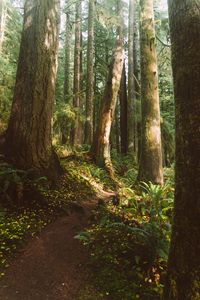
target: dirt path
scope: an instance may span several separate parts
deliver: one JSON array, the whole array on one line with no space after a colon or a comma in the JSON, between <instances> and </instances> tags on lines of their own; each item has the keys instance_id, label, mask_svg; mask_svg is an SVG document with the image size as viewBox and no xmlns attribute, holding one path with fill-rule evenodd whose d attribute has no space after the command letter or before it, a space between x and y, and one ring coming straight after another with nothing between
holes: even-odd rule
<instances>
[{"instance_id":1,"label":"dirt path","mask_svg":"<svg viewBox=\"0 0 200 300\"><path fill-rule=\"evenodd\" d=\"M69 216L65 216L60 218L55 222L47 226L40 235L31 240L19 256L11 264L7 271L6 275L0 283L0 300L7 300L77 300L78 294L80 290L84 285L87 280L87 267L88 255L85 248L74 237L76 233L82 230L87 224L92 211L98 201L94 200L92 201L87 201L82 204L83 209L78 208L70 213Z\"/></svg>"}]
</instances>

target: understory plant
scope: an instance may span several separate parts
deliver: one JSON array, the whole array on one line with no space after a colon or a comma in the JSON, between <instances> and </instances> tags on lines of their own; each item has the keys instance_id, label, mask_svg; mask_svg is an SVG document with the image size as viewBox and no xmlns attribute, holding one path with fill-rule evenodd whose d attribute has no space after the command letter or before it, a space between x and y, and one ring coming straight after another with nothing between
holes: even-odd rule
<instances>
[{"instance_id":1,"label":"understory plant","mask_svg":"<svg viewBox=\"0 0 200 300\"><path fill-rule=\"evenodd\" d=\"M164 282L168 255L171 229L171 220L173 212L173 189L170 185L160 186L154 185L151 183L142 183L139 188L140 192L127 200L122 199L117 207L112 202L112 198L108 205L104 205L98 208L95 215L96 220L95 224L90 227L85 231L75 237L80 240L88 247L91 257L91 263L92 273L98 274L92 279L96 288L103 293L105 299L126 300L136 299L149 300L153 300L160 299Z\"/></svg>"}]
</instances>

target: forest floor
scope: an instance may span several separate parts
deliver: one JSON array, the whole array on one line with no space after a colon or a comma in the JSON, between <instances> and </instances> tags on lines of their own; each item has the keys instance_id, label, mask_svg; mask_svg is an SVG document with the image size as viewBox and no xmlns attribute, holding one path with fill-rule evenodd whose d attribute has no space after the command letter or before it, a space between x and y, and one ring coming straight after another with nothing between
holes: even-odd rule
<instances>
[{"instance_id":1,"label":"forest floor","mask_svg":"<svg viewBox=\"0 0 200 300\"><path fill-rule=\"evenodd\" d=\"M97 199L82 201L81 205L78 210L76 208L69 213L71 214L59 218L54 222L50 224L37 236L31 239L15 260L11 261L9 269L1 282L0 293L0 299L5 300L45 300L49 299L56 300L73 300L82 299L80 292L87 284L89 277L89 273L87 265L88 261L88 254L86 249L74 236L81 231L87 226L93 211L97 204ZM90 289L90 298L86 299L93 299L97 300L97 294L93 297ZM104 197L109 195L109 193L104 193Z\"/></svg>"},{"instance_id":2,"label":"forest floor","mask_svg":"<svg viewBox=\"0 0 200 300\"><path fill-rule=\"evenodd\" d=\"M0 300L7 300L136 300L160 300L166 269L170 236L170 225L173 208L173 169L168 169L165 173L167 183L162 187L150 184L132 185L137 175L137 169L132 168L132 159L128 157L122 159L117 157L113 160L116 173L116 181L110 178L107 172L91 162L80 157L72 157L62 161L64 172L56 186L50 186L44 178L29 180L29 174L14 169L0 160Z\"/></svg>"}]
</instances>

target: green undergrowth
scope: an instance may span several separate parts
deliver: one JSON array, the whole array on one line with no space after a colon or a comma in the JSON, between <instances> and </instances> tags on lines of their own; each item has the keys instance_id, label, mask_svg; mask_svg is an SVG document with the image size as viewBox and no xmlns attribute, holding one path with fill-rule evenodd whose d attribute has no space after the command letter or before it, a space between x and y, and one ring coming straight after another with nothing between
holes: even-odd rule
<instances>
[{"instance_id":1,"label":"green undergrowth","mask_svg":"<svg viewBox=\"0 0 200 300\"><path fill-rule=\"evenodd\" d=\"M42 177L38 178L33 178L31 170L27 171L18 170L1 160L0 163L0 277L4 275L5 269L9 264L10 257L17 253L26 240L42 230L42 228L51 222L57 217L68 212L72 207L70 204L74 202L78 203L85 199L94 197L94 191L87 180L71 171L65 170L64 174L55 186L51 185L46 178Z\"/></svg>"},{"instance_id":2,"label":"green undergrowth","mask_svg":"<svg viewBox=\"0 0 200 300\"><path fill-rule=\"evenodd\" d=\"M107 172L102 168L97 167L92 161L77 156L74 160L74 158L70 159L63 160L62 164L69 173L77 180L84 180L85 183L91 187L94 191L98 191L98 189L107 190L107 191L111 191L115 188L115 184L114 183Z\"/></svg>"},{"instance_id":3,"label":"green undergrowth","mask_svg":"<svg viewBox=\"0 0 200 300\"><path fill-rule=\"evenodd\" d=\"M59 215L68 212L69 204L73 202L78 203L86 199L91 199L100 194L103 190L117 192L118 198L117 204L112 198L101 201L91 220L91 226L76 236L88 249L90 254L91 280L79 296L81 300L97 299L126 300L136 299L147 300L155 300L160 299L166 272L166 264L168 255L171 227L171 221L173 213L173 197L174 173L172 168L165 169L165 180L166 184L162 187L144 183L138 185L136 181L137 173L133 156L121 156L113 151L112 159L116 177L116 182L111 179L105 170L97 167L86 153L73 155L62 159L62 166L66 171L53 188L45 178L31 178L29 172L17 170L3 162L0 163L0 249L0 269L3 274L10 258L24 243L28 237L33 236ZM116 190L117 181L118 185Z\"/></svg>"},{"instance_id":4,"label":"green undergrowth","mask_svg":"<svg viewBox=\"0 0 200 300\"><path fill-rule=\"evenodd\" d=\"M79 239L88 249L90 254L91 283L98 292L98 299L102 299L129 300L133 299L148 300L156 300L161 298L166 273L166 269L169 249L171 229L171 225L173 213L173 198L174 194L173 181L173 169L165 169L165 179L166 183L163 187L147 183L135 184L137 170L130 167L129 161L131 161L130 157L122 157L119 166L116 159L114 165L119 185L118 193L119 199L119 205L115 205L115 201L111 200L100 203L94 215L94 219L91 225L84 231L79 233L75 238ZM99 176L98 171L95 171L95 176L99 178L102 186L107 186L107 178L103 183L104 178ZM90 164L84 163L83 170L87 167L91 169ZM123 165L123 158L128 163ZM96 169L98 167L91 166ZM80 299L88 299L84 297Z\"/></svg>"}]
</instances>

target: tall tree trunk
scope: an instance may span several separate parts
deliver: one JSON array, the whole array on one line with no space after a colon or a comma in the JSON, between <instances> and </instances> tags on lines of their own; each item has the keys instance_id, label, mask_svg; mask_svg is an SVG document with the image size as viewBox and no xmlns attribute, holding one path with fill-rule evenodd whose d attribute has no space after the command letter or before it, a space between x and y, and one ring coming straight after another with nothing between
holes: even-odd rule
<instances>
[{"instance_id":1,"label":"tall tree trunk","mask_svg":"<svg viewBox=\"0 0 200 300\"><path fill-rule=\"evenodd\" d=\"M94 0L89 0L89 6L88 27L88 35L87 56L87 75L86 96L86 113L85 134L85 144L87 144L91 145L93 138L93 97L94 93L93 88L93 54L94 48L93 44L94 36Z\"/></svg>"},{"instance_id":2,"label":"tall tree trunk","mask_svg":"<svg viewBox=\"0 0 200 300\"><path fill-rule=\"evenodd\" d=\"M115 135L116 145L116 149L117 153L120 153L121 152L120 141L120 137L121 139L120 134L120 112L119 99L118 99L116 104L115 115Z\"/></svg>"},{"instance_id":3,"label":"tall tree trunk","mask_svg":"<svg viewBox=\"0 0 200 300\"><path fill-rule=\"evenodd\" d=\"M135 0L134 11L134 28L133 47L133 51L134 69L134 78L135 96L137 98L139 98L140 92L140 33L139 22L140 24L139 10L139 6L137 0Z\"/></svg>"},{"instance_id":4,"label":"tall tree trunk","mask_svg":"<svg viewBox=\"0 0 200 300\"><path fill-rule=\"evenodd\" d=\"M98 165L106 167L109 172L112 173L112 167L110 155L110 137L111 127L115 114L115 110L117 98L120 86L122 72L124 60L123 37L123 20L121 2L122 1L118 0L117 5L117 10L120 17L118 28L118 36L117 40L116 47L113 52L112 60L110 64L109 71L101 107L100 117L95 138L92 147L92 151L94 155L96 161Z\"/></svg>"},{"instance_id":5,"label":"tall tree trunk","mask_svg":"<svg viewBox=\"0 0 200 300\"><path fill-rule=\"evenodd\" d=\"M123 43L121 39L117 41L117 45L114 51L112 61L110 65L109 72L104 94L100 116L99 123L97 130L96 137L93 144L92 150L93 150L96 161L100 166L104 166L109 168L110 162L110 145L109 141L112 122L115 114L115 109L118 91L120 86L121 75L123 66L124 54L123 47Z\"/></svg>"},{"instance_id":6,"label":"tall tree trunk","mask_svg":"<svg viewBox=\"0 0 200 300\"><path fill-rule=\"evenodd\" d=\"M200 132L199 128L200 122L200 84L199 80L200 76L199 58L200 48L200 18L199 1L175 0L169 0L169 9L172 49L172 62L174 83L176 126L176 157L175 196L174 219L172 231L171 247L168 266L168 276L165 291L164 300L195 300L200 299Z\"/></svg>"},{"instance_id":7,"label":"tall tree trunk","mask_svg":"<svg viewBox=\"0 0 200 300\"><path fill-rule=\"evenodd\" d=\"M139 26L139 21L140 23L139 16L139 8L138 1L135 1L134 12L134 36L133 45L134 51L133 49L134 73L134 84L135 90L134 121L135 122L134 129L134 142L135 156L137 159L137 161L139 161L140 153L140 138L141 134L140 130L138 130L140 126L139 127L140 122L139 121L141 118L141 106L140 87L141 83L140 82L140 47Z\"/></svg>"},{"instance_id":8,"label":"tall tree trunk","mask_svg":"<svg viewBox=\"0 0 200 300\"><path fill-rule=\"evenodd\" d=\"M112 123L110 137L110 149L113 150L113 149L117 151L117 153L120 153L120 119L119 112L120 114L119 105L119 97L117 97L117 99L115 111L115 115Z\"/></svg>"},{"instance_id":9,"label":"tall tree trunk","mask_svg":"<svg viewBox=\"0 0 200 300\"><path fill-rule=\"evenodd\" d=\"M157 66L157 62L155 40L154 15L153 10L153 0L140 0L141 10L141 80L141 90L142 112L142 130L141 153L138 178L139 180L148 182L149 180L155 184L163 184L162 150L161 145L160 113L158 87Z\"/></svg>"},{"instance_id":10,"label":"tall tree trunk","mask_svg":"<svg viewBox=\"0 0 200 300\"><path fill-rule=\"evenodd\" d=\"M135 92L134 73L134 46L133 42L134 36L134 16L135 0L129 0L129 23L128 44L128 150L131 154L135 152Z\"/></svg>"},{"instance_id":11,"label":"tall tree trunk","mask_svg":"<svg viewBox=\"0 0 200 300\"><path fill-rule=\"evenodd\" d=\"M64 85L64 102L67 103L69 102L69 98L71 94L71 86L70 81L71 74L70 70L71 58L71 34L70 17L69 12L66 12L66 16L65 35L65 60Z\"/></svg>"},{"instance_id":12,"label":"tall tree trunk","mask_svg":"<svg viewBox=\"0 0 200 300\"><path fill-rule=\"evenodd\" d=\"M94 137L97 130L98 121L99 121L100 103L99 97L98 84L98 79L97 68L98 64L97 53L97 38L95 34L94 35L94 101L93 124L93 137ZM97 23L93 24L96 25L96 24Z\"/></svg>"},{"instance_id":13,"label":"tall tree trunk","mask_svg":"<svg viewBox=\"0 0 200 300\"><path fill-rule=\"evenodd\" d=\"M70 96L72 95L71 86L71 31L70 16L69 11L66 11L65 14L66 14L65 27L65 59L64 76L64 80L63 99L65 104L68 104L70 100ZM62 125L60 125L60 141L62 145L66 144L69 138L69 132L67 132L66 128L67 127ZM68 121L63 117L64 118L63 121L64 123ZM68 1L66 0L66 7L67 5Z\"/></svg>"},{"instance_id":14,"label":"tall tree trunk","mask_svg":"<svg viewBox=\"0 0 200 300\"><path fill-rule=\"evenodd\" d=\"M59 168L58 160L52 148L51 133L51 124L55 94L55 84L57 64L57 60L59 12L59 1L55 0L48 0L44 1L34 0L27 0L25 4L24 21L21 44L13 101L11 114L6 135L6 155L7 159L18 167L24 169L32 168L44 174L55 177Z\"/></svg>"},{"instance_id":15,"label":"tall tree trunk","mask_svg":"<svg viewBox=\"0 0 200 300\"><path fill-rule=\"evenodd\" d=\"M119 95L120 103L120 119L121 145L121 153L126 154L128 149L127 130L127 89L126 78L125 61L124 63L121 80L120 91Z\"/></svg>"},{"instance_id":16,"label":"tall tree trunk","mask_svg":"<svg viewBox=\"0 0 200 300\"><path fill-rule=\"evenodd\" d=\"M80 112L80 101L81 103L80 94L80 89L81 81L80 83L81 71L81 13L82 9L81 8L81 4L82 0L77 0L76 3L76 8L75 29L75 40L74 61L74 72L73 93L74 94L73 101L73 105L76 112L75 124L74 124L72 132L72 142L73 146L76 146L81 144L80 136L81 134Z\"/></svg>"},{"instance_id":17,"label":"tall tree trunk","mask_svg":"<svg viewBox=\"0 0 200 300\"><path fill-rule=\"evenodd\" d=\"M0 3L0 51L1 53L3 43L5 30L6 16L6 5L5 0L1 0Z\"/></svg>"}]
</instances>

